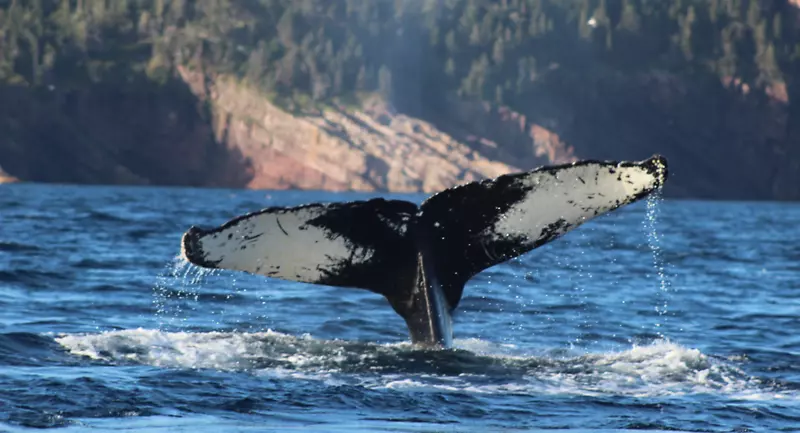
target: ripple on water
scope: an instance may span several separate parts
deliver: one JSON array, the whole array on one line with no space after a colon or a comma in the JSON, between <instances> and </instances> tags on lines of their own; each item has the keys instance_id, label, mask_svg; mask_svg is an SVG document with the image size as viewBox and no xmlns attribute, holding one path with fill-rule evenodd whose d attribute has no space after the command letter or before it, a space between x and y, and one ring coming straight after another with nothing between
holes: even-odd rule
<instances>
[{"instance_id":1,"label":"ripple on water","mask_svg":"<svg viewBox=\"0 0 800 433\"><path fill-rule=\"evenodd\" d=\"M6 241L0 241L0 252L25 253L30 253L40 251L40 249L36 246L22 243Z\"/></svg>"}]
</instances>

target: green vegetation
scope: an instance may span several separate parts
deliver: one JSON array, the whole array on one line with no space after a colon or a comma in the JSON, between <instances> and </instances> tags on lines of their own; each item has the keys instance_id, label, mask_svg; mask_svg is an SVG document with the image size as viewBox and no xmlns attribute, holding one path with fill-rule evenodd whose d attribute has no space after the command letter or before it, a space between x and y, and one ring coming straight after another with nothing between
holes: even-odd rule
<instances>
[{"instance_id":1,"label":"green vegetation","mask_svg":"<svg viewBox=\"0 0 800 433\"><path fill-rule=\"evenodd\" d=\"M524 113L537 79L557 68L562 73L581 76L591 69L603 68L628 73L658 69L686 75L736 77L753 89L784 81L793 94L791 78L800 72L800 44L796 13L786 0L496 0L0 0L0 83L33 87L69 89L101 82L120 84L144 79L165 83L178 65L234 75L277 98L319 102L335 97L350 97L357 92L380 92L409 112L440 103L448 94L502 103Z\"/></svg>"}]
</instances>

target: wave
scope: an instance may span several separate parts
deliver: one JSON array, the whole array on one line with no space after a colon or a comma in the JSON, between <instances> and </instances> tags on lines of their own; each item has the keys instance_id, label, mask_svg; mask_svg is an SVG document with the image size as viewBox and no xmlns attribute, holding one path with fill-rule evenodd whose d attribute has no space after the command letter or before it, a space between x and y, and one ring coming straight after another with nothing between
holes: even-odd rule
<instances>
[{"instance_id":1,"label":"wave","mask_svg":"<svg viewBox=\"0 0 800 433\"><path fill-rule=\"evenodd\" d=\"M55 344L52 339L40 334L21 332L12 332L8 333L0 333L0 365L7 366L40 366L51 362L55 362L54 349Z\"/></svg>"},{"instance_id":2,"label":"wave","mask_svg":"<svg viewBox=\"0 0 800 433\"><path fill-rule=\"evenodd\" d=\"M232 332L166 332L148 329L132 329L92 334L63 334L54 339L71 354L114 364L136 364L167 368L211 369L246 372L283 379L312 380L323 381L331 385L355 385L370 388L400 389L417 392L447 392L582 395L588 396L619 395L634 397L675 396L690 394L724 393L741 399L798 399L795 391L770 386L769 382L750 376L730 363L674 343L663 341L622 351L571 356L525 353L516 346L473 339L456 340L453 350L420 349L408 343L384 344L317 339L307 335L297 337L271 330L254 333Z\"/></svg>"},{"instance_id":3,"label":"wave","mask_svg":"<svg viewBox=\"0 0 800 433\"><path fill-rule=\"evenodd\" d=\"M0 270L0 282L13 284L16 283L31 288L45 288L50 284L67 280L67 278L63 273L44 270L18 268L14 270Z\"/></svg>"},{"instance_id":4,"label":"wave","mask_svg":"<svg viewBox=\"0 0 800 433\"><path fill-rule=\"evenodd\" d=\"M85 220L93 222L114 222L112 223L121 222L131 222L131 221L121 216L106 212L95 209L89 209L83 217Z\"/></svg>"},{"instance_id":5,"label":"wave","mask_svg":"<svg viewBox=\"0 0 800 433\"><path fill-rule=\"evenodd\" d=\"M30 245L22 243L13 242L7 241L0 241L0 252L34 252L42 250L34 245Z\"/></svg>"}]
</instances>

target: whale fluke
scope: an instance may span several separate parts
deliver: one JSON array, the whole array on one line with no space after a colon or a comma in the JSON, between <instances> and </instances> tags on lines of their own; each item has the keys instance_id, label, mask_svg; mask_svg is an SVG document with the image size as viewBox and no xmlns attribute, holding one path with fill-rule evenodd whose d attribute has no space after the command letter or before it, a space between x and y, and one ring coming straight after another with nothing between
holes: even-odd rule
<instances>
[{"instance_id":1,"label":"whale fluke","mask_svg":"<svg viewBox=\"0 0 800 433\"><path fill-rule=\"evenodd\" d=\"M663 185L668 175L666 158L657 155L641 162L587 161L547 167L457 186L432 195L419 206L408 201L377 199L351 202L268 208L237 217L214 229L191 227L182 237L182 254L189 262L202 267L242 271L274 278L325 285L366 289L385 296L395 311L405 318L413 343L449 346L452 340L451 314L460 301L466 282L480 271L530 251L555 239L593 218L645 197Z\"/></svg>"},{"instance_id":2,"label":"whale fluke","mask_svg":"<svg viewBox=\"0 0 800 433\"><path fill-rule=\"evenodd\" d=\"M275 278L316 284L367 289L386 296L392 294L391 275L414 268L414 243L406 232L418 209L416 205L407 201L375 199L366 201L267 208L235 218L219 227L207 230L192 226L183 236L183 255L190 262L202 267L236 270Z\"/></svg>"}]
</instances>

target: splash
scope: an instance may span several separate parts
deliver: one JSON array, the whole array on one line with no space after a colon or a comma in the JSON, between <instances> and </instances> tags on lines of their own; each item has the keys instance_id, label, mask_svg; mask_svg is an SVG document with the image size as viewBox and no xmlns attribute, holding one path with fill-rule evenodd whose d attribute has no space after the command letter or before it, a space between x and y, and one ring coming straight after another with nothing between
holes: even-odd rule
<instances>
[{"instance_id":1,"label":"splash","mask_svg":"<svg viewBox=\"0 0 800 433\"><path fill-rule=\"evenodd\" d=\"M72 354L115 364L138 364L166 368L211 369L287 379L314 380L333 386L345 384L372 389L399 389L421 391L490 394L619 395L643 397L695 394L724 394L751 399L800 399L795 391L773 388L767 381L749 376L739 368L694 349L663 341L618 351L572 356L554 356L546 354L532 354L511 344L499 344L477 339L455 340L456 350L420 350L407 343L371 343L316 339L308 335L298 337L270 330L254 333L232 332L164 332L159 330L132 329L92 334L63 334L54 339Z\"/></svg>"},{"instance_id":2,"label":"splash","mask_svg":"<svg viewBox=\"0 0 800 433\"><path fill-rule=\"evenodd\" d=\"M188 319L188 314L196 309L199 294L197 290L198 285L208 276L214 274L214 270L191 266L187 261L178 255L166 264L164 269L156 278L156 282L153 288L153 304L160 329L180 326Z\"/></svg>"},{"instance_id":3,"label":"splash","mask_svg":"<svg viewBox=\"0 0 800 433\"><path fill-rule=\"evenodd\" d=\"M237 275L220 269L211 269L194 266L180 256L176 256L166 264L164 268L157 276L152 291L152 300L153 310L160 330L177 331L200 325L233 330L258 331L271 321L266 308L271 300L270 294L256 293L248 289L251 285L248 280L248 276ZM256 308L231 308L249 297L248 306L259 306Z\"/></svg>"},{"instance_id":4,"label":"splash","mask_svg":"<svg viewBox=\"0 0 800 433\"><path fill-rule=\"evenodd\" d=\"M654 324L658 336L665 340L664 331L668 323L668 317L669 297L671 289L665 269L665 262L661 255L662 247L662 236L657 229L658 221L660 210L660 205L663 201L663 197L661 188L648 197L646 201L646 213L644 223L644 228L646 232L648 241L648 245L651 252L653 266L658 276L659 287L656 296L656 304L654 308L658 318Z\"/></svg>"},{"instance_id":5,"label":"splash","mask_svg":"<svg viewBox=\"0 0 800 433\"><path fill-rule=\"evenodd\" d=\"M581 247L578 252L579 256L579 260L575 264L577 280L573 284L573 289L570 296L577 305L583 306L576 311L576 315L575 319L579 323L578 328L584 331L577 335L571 343L569 348L583 347L592 342L585 339L584 334L590 331L593 326L597 325L596 321L592 322L587 318L591 316L586 314L586 306L589 302L589 297L585 290L586 285L591 283L593 276L591 265L587 264L586 257L586 251L592 247L592 243L588 238L587 233L594 229L591 227L586 227L587 230L581 231L579 235Z\"/></svg>"}]
</instances>

